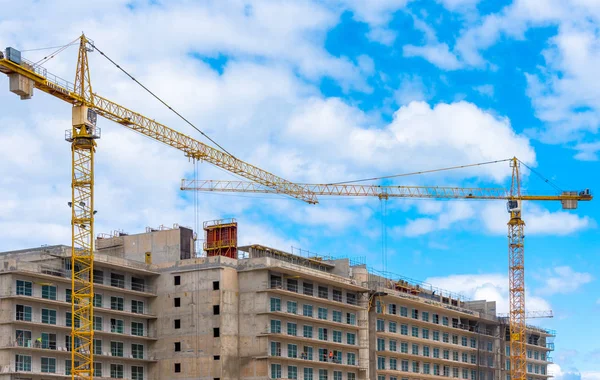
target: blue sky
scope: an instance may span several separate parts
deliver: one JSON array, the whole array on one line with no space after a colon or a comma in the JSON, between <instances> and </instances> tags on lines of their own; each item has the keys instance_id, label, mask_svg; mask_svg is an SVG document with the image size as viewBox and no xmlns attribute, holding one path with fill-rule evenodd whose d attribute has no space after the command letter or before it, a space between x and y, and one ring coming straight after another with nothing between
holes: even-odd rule
<instances>
[{"instance_id":1,"label":"blue sky","mask_svg":"<svg viewBox=\"0 0 600 380\"><path fill-rule=\"evenodd\" d=\"M594 79L600 60L600 5L593 1L525 0L505 1L478 0L280 1L135 1L111 0L83 5L68 1L52 4L29 1L4 3L0 23L0 45L17 47L31 60L41 59L52 50L30 50L65 44L84 31L94 43L233 154L289 180L307 183L326 183L504 159L515 156L565 190L598 189L600 93ZM386 228L387 270L463 293L468 297L495 299L502 310L507 308L507 272L506 215L504 202L388 201L385 217L379 199L324 199L315 207L278 196L191 194L178 191L180 178L237 179L204 163L197 170L179 153L103 120L97 159L97 233L120 229L134 234L145 227L176 223L196 227L204 220L235 216L240 224L241 243L258 243L284 249L294 246L325 254L366 258L373 268L382 270L382 228ZM567 213L556 204L525 204L528 310L554 310L554 319L532 321L557 331L554 373L559 379L600 379L600 330L593 323L600 310L598 279L600 272L598 222L600 206L595 200ZM69 242L69 145L63 141L63 130L69 129L70 107L40 92L25 103L7 91L8 79L0 77L0 193L0 250ZM185 125L94 52L90 56L94 91L201 140L197 132ZM471 186L508 186L510 170L506 162L469 169L403 178L382 183ZM48 71L72 79L77 49L71 48L47 62ZM524 189L553 194L555 189L523 167Z\"/></svg>"}]
</instances>

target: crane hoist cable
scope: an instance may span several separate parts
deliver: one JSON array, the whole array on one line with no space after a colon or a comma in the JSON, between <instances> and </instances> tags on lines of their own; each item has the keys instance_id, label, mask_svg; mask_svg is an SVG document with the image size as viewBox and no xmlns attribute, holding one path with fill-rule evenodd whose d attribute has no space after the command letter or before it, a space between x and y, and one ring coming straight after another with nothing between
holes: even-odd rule
<instances>
[{"instance_id":1,"label":"crane hoist cable","mask_svg":"<svg viewBox=\"0 0 600 380\"><path fill-rule=\"evenodd\" d=\"M104 57L116 67L146 91L170 110L186 123L189 125L214 144L224 152L231 156L235 158L236 157L232 154L201 130L192 123L153 92L140 82L127 71L119 65L102 51L95 46L91 41L88 41L89 44Z\"/></svg>"}]
</instances>

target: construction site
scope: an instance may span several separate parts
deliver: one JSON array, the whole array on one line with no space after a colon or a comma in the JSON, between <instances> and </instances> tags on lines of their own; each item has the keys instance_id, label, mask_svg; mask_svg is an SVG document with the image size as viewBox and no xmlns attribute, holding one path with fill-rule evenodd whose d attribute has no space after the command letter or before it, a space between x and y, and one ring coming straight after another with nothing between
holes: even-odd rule
<instances>
[{"instance_id":1,"label":"construction site","mask_svg":"<svg viewBox=\"0 0 600 380\"><path fill-rule=\"evenodd\" d=\"M26 101L35 91L67 102L72 121L64 136L71 148L71 218L72 242L0 252L0 380L85 379L180 380L289 379L320 380L435 380L445 378L472 380L544 380L549 378L556 331L534 326L533 318L552 318L552 311L529 312L525 305L525 216L521 214L523 202L553 202L570 211L593 198L589 188L534 195L521 190L521 161L516 157L500 160L512 169L511 183L505 188L358 185L349 183L329 184L300 184L279 177L237 158L215 144L215 148L93 92L87 53L100 54L140 85L134 78L83 35L71 44L79 49L74 84L52 75L43 65L26 60L18 49L8 48L0 54L0 72L9 77L9 91ZM130 233L98 234L95 229L94 182L95 154L101 134L97 124L100 117L181 151L187 160L205 162L249 181L183 180L181 190L195 192L255 193L285 195L318 207L319 197L373 197L385 203L392 198L500 201L507 203L508 260L510 311L500 315L495 300L473 299L398 274L375 270L362 259L314 254L303 250L263 246L261 240L245 246L238 243L238 222L234 219L205 221L200 231L177 225ZM459 166L430 170L442 172Z\"/></svg>"}]
</instances>

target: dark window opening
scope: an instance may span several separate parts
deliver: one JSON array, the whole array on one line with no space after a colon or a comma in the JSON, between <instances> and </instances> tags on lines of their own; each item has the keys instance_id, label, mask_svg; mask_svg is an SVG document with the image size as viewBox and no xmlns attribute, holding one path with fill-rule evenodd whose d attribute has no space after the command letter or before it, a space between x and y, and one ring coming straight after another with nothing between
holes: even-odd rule
<instances>
[{"instance_id":1,"label":"dark window opening","mask_svg":"<svg viewBox=\"0 0 600 380\"><path fill-rule=\"evenodd\" d=\"M214 315L219 315L220 313L220 305L213 305L213 311Z\"/></svg>"},{"instance_id":2,"label":"dark window opening","mask_svg":"<svg viewBox=\"0 0 600 380\"><path fill-rule=\"evenodd\" d=\"M218 290L220 289L220 285L219 281L213 281L213 290Z\"/></svg>"},{"instance_id":3,"label":"dark window opening","mask_svg":"<svg viewBox=\"0 0 600 380\"><path fill-rule=\"evenodd\" d=\"M220 328L216 327L218 328L213 328L213 336L215 337L219 337L220 335Z\"/></svg>"},{"instance_id":4,"label":"dark window opening","mask_svg":"<svg viewBox=\"0 0 600 380\"><path fill-rule=\"evenodd\" d=\"M176 373L180 373L181 371L181 363L174 363L174 372Z\"/></svg>"},{"instance_id":5,"label":"dark window opening","mask_svg":"<svg viewBox=\"0 0 600 380\"><path fill-rule=\"evenodd\" d=\"M174 351L176 352L180 352L181 350L181 342L175 342L174 345Z\"/></svg>"},{"instance_id":6,"label":"dark window opening","mask_svg":"<svg viewBox=\"0 0 600 380\"><path fill-rule=\"evenodd\" d=\"M178 296L177 298L174 298L174 307L180 307L181 305L181 300Z\"/></svg>"},{"instance_id":7,"label":"dark window opening","mask_svg":"<svg viewBox=\"0 0 600 380\"><path fill-rule=\"evenodd\" d=\"M181 283L181 276L177 275L178 276L174 276L174 285L180 285Z\"/></svg>"},{"instance_id":8,"label":"dark window opening","mask_svg":"<svg viewBox=\"0 0 600 380\"><path fill-rule=\"evenodd\" d=\"M176 329L180 329L181 325L181 320L179 319L175 319L174 322L174 328Z\"/></svg>"},{"instance_id":9,"label":"dark window opening","mask_svg":"<svg viewBox=\"0 0 600 380\"><path fill-rule=\"evenodd\" d=\"M220 360L220 355L214 355L214 360Z\"/></svg>"}]
</instances>

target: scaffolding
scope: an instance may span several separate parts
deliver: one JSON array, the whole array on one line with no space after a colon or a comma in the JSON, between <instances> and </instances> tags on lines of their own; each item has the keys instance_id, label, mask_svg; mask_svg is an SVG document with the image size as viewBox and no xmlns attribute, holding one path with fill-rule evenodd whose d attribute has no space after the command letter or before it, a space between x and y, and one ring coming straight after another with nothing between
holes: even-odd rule
<instances>
[{"instance_id":1,"label":"scaffolding","mask_svg":"<svg viewBox=\"0 0 600 380\"><path fill-rule=\"evenodd\" d=\"M222 219L203 222L203 226L205 233L204 251L208 257L217 256L225 256L230 258L237 259L238 255L237 223L235 219L232 218L228 219Z\"/></svg>"}]
</instances>

